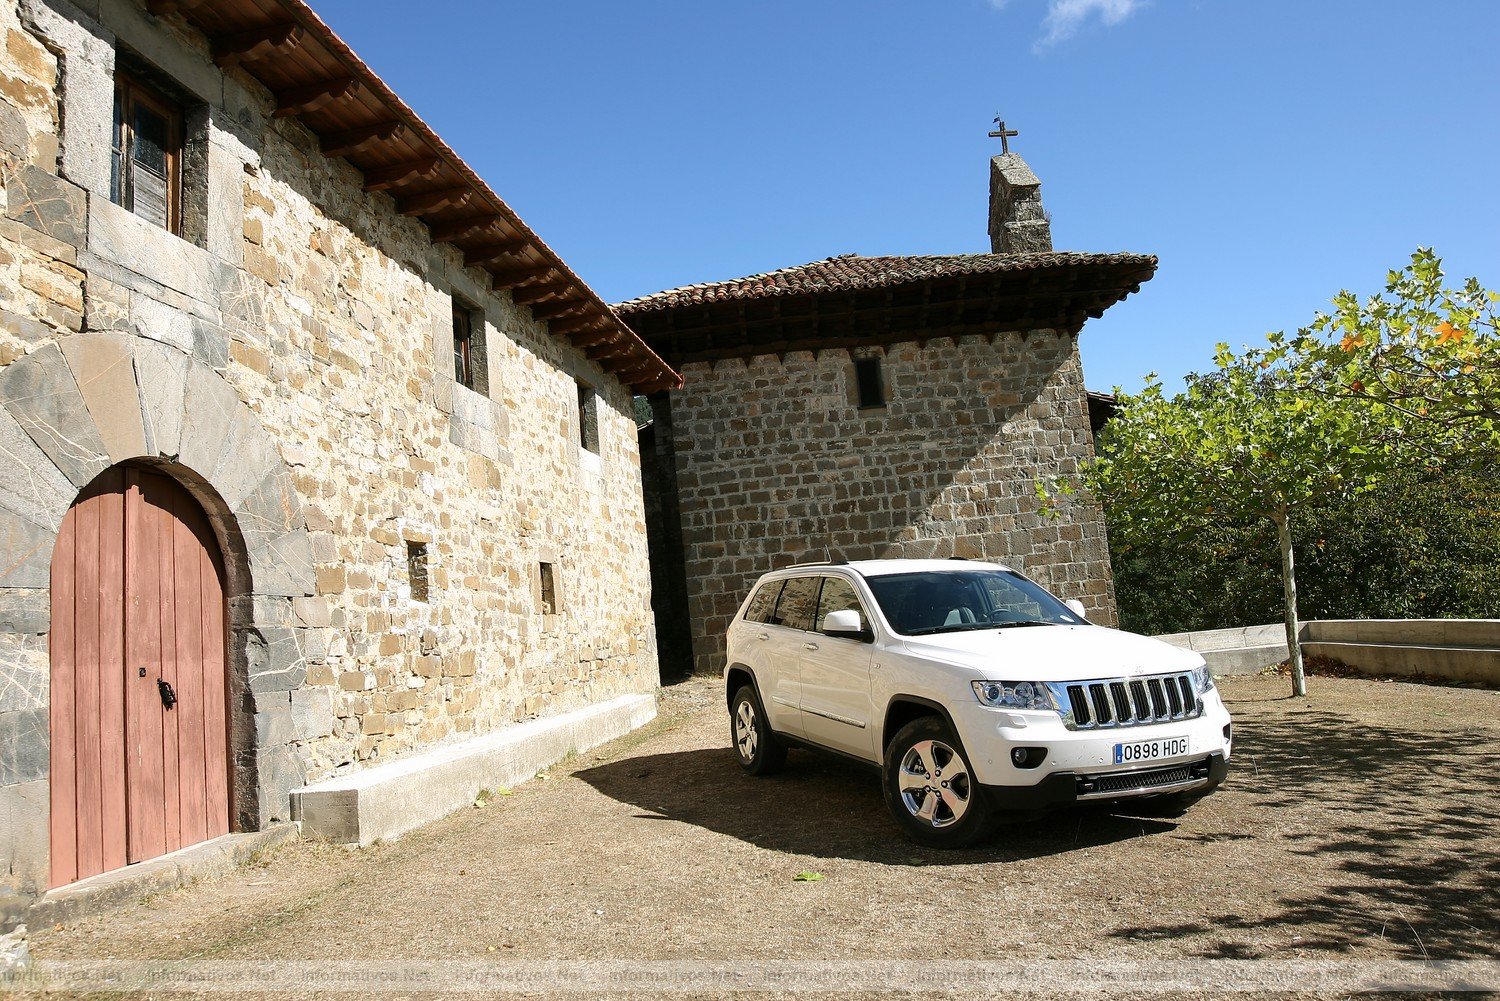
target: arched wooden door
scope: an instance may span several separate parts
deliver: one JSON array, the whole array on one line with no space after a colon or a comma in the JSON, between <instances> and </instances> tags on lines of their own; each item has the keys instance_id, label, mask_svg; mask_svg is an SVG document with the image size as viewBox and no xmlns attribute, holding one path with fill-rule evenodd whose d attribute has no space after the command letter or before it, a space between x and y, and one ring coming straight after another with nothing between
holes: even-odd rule
<instances>
[{"instance_id":1,"label":"arched wooden door","mask_svg":"<svg viewBox=\"0 0 1500 1001\"><path fill-rule=\"evenodd\" d=\"M82 492L64 519L54 552L51 575L51 879L53 887L150 858L226 833L230 828L224 571L220 552L204 511L175 479L145 469L125 466L109 469Z\"/></svg>"}]
</instances>

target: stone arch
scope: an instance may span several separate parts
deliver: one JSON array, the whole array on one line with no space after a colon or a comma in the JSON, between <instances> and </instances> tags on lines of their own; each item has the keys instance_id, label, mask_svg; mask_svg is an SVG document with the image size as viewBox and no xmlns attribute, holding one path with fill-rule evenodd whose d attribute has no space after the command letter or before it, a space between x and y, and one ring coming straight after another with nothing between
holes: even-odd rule
<instances>
[{"instance_id":1,"label":"stone arch","mask_svg":"<svg viewBox=\"0 0 1500 1001\"><path fill-rule=\"evenodd\" d=\"M47 746L49 575L56 534L75 496L103 470L122 461L144 462L183 482L208 513L225 559L230 604L231 738L235 760L234 816L238 830L255 829L287 816L288 794L303 778L285 721L290 694L305 679L307 631L297 628L293 602L315 592L310 543L292 478L275 441L224 378L208 365L170 345L121 333L84 333L47 344L0 370L0 738L15 749L13 765L0 775L0 805L17 829L10 860L13 891L33 892L46 883L46 816ZM40 824L32 822L40 800Z\"/></svg>"}]
</instances>

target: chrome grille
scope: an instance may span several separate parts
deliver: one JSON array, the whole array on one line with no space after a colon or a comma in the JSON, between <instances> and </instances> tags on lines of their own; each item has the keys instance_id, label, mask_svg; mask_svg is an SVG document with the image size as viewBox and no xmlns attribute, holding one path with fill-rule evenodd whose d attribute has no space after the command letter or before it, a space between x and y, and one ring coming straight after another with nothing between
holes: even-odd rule
<instances>
[{"instance_id":1,"label":"chrome grille","mask_svg":"<svg viewBox=\"0 0 1500 1001\"><path fill-rule=\"evenodd\" d=\"M1195 693L1191 673L1175 673L1134 679L1103 679L1083 682L1050 685L1067 729L1081 730L1148 725L1195 718L1201 714L1202 707Z\"/></svg>"}]
</instances>

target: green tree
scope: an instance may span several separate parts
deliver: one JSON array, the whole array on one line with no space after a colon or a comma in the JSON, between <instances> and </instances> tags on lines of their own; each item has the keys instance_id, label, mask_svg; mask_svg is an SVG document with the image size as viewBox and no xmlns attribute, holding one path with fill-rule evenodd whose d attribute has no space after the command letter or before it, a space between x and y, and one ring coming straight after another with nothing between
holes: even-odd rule
<instances>
[{"instance_id":1,"label":"green tree","mask_svg":"<svg viewBox=\"0 0 1500 1001\"><path fill-rule=\"evenodd\" d=\"M1437 471L1418 463L1396 463L1385 471L1378 486L1350 501L1308 505L1293 528L1300 613L1310 618L1421 618L1493 616L1500 607L1500 465L1477 460L1447 464ZM1150 634L1257 624L1280 617L1279 564L1274 526L1269 523L1205 525L1198 531L1138 544L1130 542L1108 507L1111 553L1122 628Z\"/></svg>"},{"instance_id":2,"label":"green tree","mask_svg":"<svg viewBox=\"0 0 1500 1001\"><path fill-rule=\"evenodd\" d=\"M1402 426L1388 407L1342 396L1310 394L1299 389L1308 375L1283 358L1275 365L1258 353L1235 354L1220 344L1213 374L1189 376L1184 392L1169 398L1153 374L1140 394L1120 394L1119 410L1100 435L1096 460L1081 471L1082 484L1102 500L1121 543L1144 548L1191 533L1220 531L1224 526L1266 524L1274 528L1280 555L1284 616L1296 695L1306 695L1300 646L1294 532L1301 513L1311 506L1345 502L1376 487L1392 453L1403 445ZM1043 496L1074 489L1061 483L1052 489L1038 485Z\"/></svg>"},{"instance_id":3,"label":"green tree","mask_svg":"<svg viewBox=\"0 0 1500 1001\"><path fill-rule=\"evenodd\" d=\"M1413 422L1425 424L1429 443L1438 455L1500 451L1500 335L1496 312L1500 294L1486 289L1473 276L1457 286L1446 284L1441 260L1431 249L1419 248L1405 269L1389 271L1384 292L1362 299L1345 289L1333 298L1331 311L1318 313L1311 324L1290 337L1272 333L1267 348L1251 354L1254 360L1274 366L1287 365L1305 377L1306 388L1323 395L1348 397L1389 407Z\"/></svg>"}]
</instances>

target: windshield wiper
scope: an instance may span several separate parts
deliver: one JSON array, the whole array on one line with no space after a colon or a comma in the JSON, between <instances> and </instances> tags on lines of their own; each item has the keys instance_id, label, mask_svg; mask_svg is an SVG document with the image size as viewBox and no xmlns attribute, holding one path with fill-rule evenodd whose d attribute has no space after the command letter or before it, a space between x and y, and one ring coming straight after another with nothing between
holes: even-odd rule
<instances>
[{"instance_id":1,"label":"windshield wiper","mask_svg":"<svg viewBox=\"0 0 1500 1001\"><path fill-rule=\"evenodd\" d=\"M1021 621L992 624L992 628L1000 629L1039 626L1050 626L1059 624L1053 622L1037 620L1029 620L1025 621Z\"/></svg>"},{"instance_id":2,"label":"windshield wiper","mask_svg":"<svg viewBox=\"0 0 1500 1001\"><path fill-rule=\"evenodd\" d=\"M966 624L945 625L906 630L905 635L914 636L940 633L969 631L990 629L997 628L993 623L964 623Z\"/></svg>"}]
</instances>

